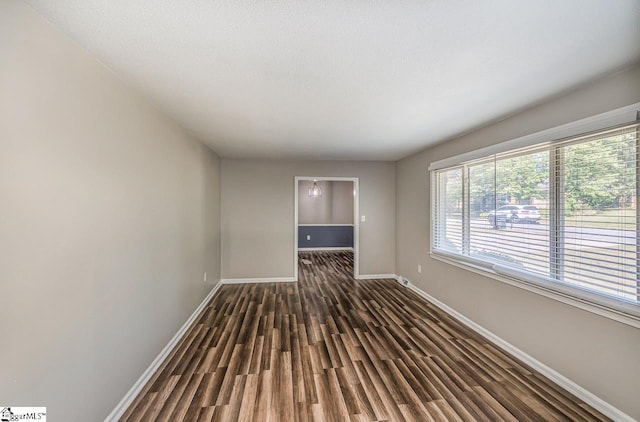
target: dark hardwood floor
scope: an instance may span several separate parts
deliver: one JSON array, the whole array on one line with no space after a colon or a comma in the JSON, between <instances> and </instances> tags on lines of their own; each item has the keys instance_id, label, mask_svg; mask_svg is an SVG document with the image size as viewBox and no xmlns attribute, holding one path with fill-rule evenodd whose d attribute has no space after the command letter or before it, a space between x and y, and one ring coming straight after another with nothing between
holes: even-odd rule
<instances>
[{"instance_id":1,"label":"dark hardwood floor","mask_svg":"<svg viewBox=\"0 0 640 422\"><path fill-rule=\"evenodd\" d=\"M223 285L182 341L125 414L121 421L287 421L292 420L351 421L390 420L441 421L510 421L609 420L601 414L501 350L394 280L353 280L351 253L309 252L300 254L312 264L300 263L300 282L294 283Z\"/></svg>"}]
</instances>

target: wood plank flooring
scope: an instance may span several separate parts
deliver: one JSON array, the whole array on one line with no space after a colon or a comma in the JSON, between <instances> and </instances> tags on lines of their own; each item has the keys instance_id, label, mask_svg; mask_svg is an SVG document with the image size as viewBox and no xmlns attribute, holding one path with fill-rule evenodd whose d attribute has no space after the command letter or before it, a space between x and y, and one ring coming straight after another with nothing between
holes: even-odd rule
<instances>
[{"instance_id":1,"label":"wood plank flooring","mask_svg":"<svg viewBox=\"0 0 640 422\"><path fill-rule=\"evenodd\" d=\"M601 421L607 418L399 284L394 280L354 280L352 276L352 253L308 252L300 254L312 264L299 263L299 283L223 285L185 337L124 415L122 421L421 421Z\"/></svg>"}]
</instances>

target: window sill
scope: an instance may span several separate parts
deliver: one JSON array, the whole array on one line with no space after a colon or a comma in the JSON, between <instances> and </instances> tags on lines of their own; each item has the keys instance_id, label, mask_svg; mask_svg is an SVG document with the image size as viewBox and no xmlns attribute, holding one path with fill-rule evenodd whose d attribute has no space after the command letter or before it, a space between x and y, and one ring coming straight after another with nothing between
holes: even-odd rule
<instances>
[{"instance_id":1,"label":"window sill","mask_svg":"<svg viewBox=\"0 0 640 422\"><path fill-rule=\"evenodd\" d=\"M500 274L491 268L476 264L462 259L458 259L454 256L432 251L430 253L431 258L493 279L543 296L569 305L625 324L636 328L640 328L640 317L628 314L622 311L615 309L578 297L520 279Z\"/></svg>"}]
</instances>

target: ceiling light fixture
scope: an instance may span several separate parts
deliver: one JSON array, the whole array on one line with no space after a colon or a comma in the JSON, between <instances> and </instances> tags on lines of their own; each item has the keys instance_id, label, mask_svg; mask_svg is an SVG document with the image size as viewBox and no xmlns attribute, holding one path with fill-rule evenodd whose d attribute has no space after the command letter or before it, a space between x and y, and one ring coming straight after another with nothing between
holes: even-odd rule
<instances>
[{"instance_id":1,"label":"ceiling light fixture","mask_svg":"<svg viewBox=\"0 0 640 422\"><path fill-rule=\"evenodd\" d=\"M310 188L309 186L309 197L319 197L322 195L322 191L320 187L317 184L315 180L314 180L313 184Z\"/></svg>"}]
</instances>

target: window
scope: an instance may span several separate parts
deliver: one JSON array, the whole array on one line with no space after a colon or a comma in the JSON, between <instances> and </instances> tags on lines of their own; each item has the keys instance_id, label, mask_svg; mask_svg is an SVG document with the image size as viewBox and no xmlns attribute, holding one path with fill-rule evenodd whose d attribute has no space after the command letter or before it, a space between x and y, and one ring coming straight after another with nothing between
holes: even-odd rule
<instances>
[{"instance_id":1,"label":"window","mask_svg":"<svg viewBox=\"0 0 640 422\"><path fill-rule=\"evenodd\" d=\"M637 199L640 183L638 164L640 124L632 123L604 130L491 154L432 169L432 255L455 261L528 286L532 286L640 320L640 248Z\"/></svg>"}]
</instances>

